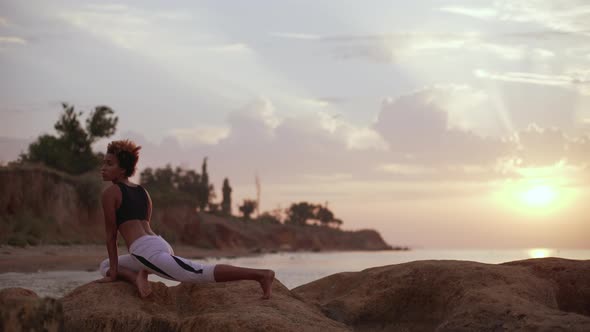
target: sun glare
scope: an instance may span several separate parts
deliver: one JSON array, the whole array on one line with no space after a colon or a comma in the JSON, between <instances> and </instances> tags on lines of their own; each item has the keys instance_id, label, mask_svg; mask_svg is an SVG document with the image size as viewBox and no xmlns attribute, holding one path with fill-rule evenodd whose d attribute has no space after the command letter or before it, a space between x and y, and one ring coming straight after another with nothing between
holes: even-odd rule
<instances>
[{"instance_id":1,"label":"sun glare","mask_svg":"<svg viewBox=\"0 0 590 332\"><path fill-rule=\"evenodd\" d=\"M509 181L502 184L494 193L495 200L503 206L519 214L527 216L538 216L536 217L548 216L558 212L570 205L575 195L575 190L559 185L559 181L552 181L548 179L540 179L530 180L520 181Z\"/></svg>"},{"instance_id":2,"label":"sun glare","mask_svg":"<svg viewBox=\"0 0 590 332\"><path fill-rule=\"evenodd\" d=\"M553 253L553 251L549 249L541 248L534 248L527 251L530 258L541 258L550 257Z\"/></svg>"},{"instance_id":3,"label":"sun glare","mask_svg":"<svg viewBox=\"0 0 590 332\"><path fill-rule=\"evenodd\" d=\"M521 195L521 201L525 204L532 207L541 207L546 206L555 202L558 196L556 189L550 186L546 185L538 185L524 191Z\"/></svg>"}]
</instances>

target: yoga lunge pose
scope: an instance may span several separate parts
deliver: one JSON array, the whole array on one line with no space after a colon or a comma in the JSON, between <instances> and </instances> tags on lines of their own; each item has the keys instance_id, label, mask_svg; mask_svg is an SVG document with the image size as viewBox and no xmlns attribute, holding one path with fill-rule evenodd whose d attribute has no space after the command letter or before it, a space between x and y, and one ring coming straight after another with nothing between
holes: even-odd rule
<instances>
[{"instance_id":1,"label":"yoga lunge pose","mask_svg":"<svg viewBox=\"0 0 590 332\"><path fill-rule=\"evenodd\" d=\"M105 220L106 242L108 257L100 265L100 271L103 277L96 282L110 282L120 279L130 282L136 286L142 298L151 295L151 288L147 278L150 272L167 279L183 282L220 282L240 280L253 280L258 282L262 289L264 299L270 298L272 284L274 280L274 271L270 270L244 268L221 264L213 265L196 263L184 258L176 256L170 245L160 236L155 234L149 226L152 213L152 202L148 193L142 186L129 182L128 178L134 174L139 156L139 146L128 140L110 142L108 146L101 170L103 181L112 181L112 185L105 189L102 195L102 203ZM117 249L117 236L119 232L124 239L130 254L118 256Z\"/></svg>"}]
</instances>

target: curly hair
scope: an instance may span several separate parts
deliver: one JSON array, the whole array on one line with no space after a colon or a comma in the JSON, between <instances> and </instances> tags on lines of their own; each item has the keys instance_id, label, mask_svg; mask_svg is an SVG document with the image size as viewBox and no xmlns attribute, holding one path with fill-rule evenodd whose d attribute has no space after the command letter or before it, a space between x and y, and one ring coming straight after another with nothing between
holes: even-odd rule
<instances>
[{"instance_id":1,"label":"curly hair","mask_svg":"<svg viewBox=\"0 0 590 332\"><path fill-rule=\"evenodd\" d=\"M115 155L118 161L119 167L123 168L127 177L131 176L135 173L137 164L139 157L139 151L142 147L137 145L133 142L129 140L121 140L117 141L113 141L107 145L107 152Z\"/></svg>"}]
</instances>

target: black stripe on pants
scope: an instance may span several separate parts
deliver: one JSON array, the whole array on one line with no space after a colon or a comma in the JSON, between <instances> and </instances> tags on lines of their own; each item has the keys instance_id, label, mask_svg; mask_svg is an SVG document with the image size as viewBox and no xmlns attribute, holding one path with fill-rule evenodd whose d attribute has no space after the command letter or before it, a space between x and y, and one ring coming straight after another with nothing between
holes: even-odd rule
<instances>
[{"instance_id":1,"label":"black stripe on pants","mask_svg":"<svg viewBox=\"0 0 590 332\"><path fill-rule=\"evenodd\" d=\"M203 270L201 269L197 271L191 266L187 264L180 259L173 255L171 255L178 264L179 265L184 269L188 271L200 274L204 273L203 272Z\"/></svg>"},{"instance_id":2,"label":"black stripe on pants","mask_svg":"<svg viewBox=\"0 0 590 332\"><path fill-rule=\"evenodd\" d=\"M150 262L146 259L144 257L133 254L131 254L135 257L143 264L149 268L164 275L165 275L171 279L174 280L174 278Z\"/></svg>"}]
</instances>

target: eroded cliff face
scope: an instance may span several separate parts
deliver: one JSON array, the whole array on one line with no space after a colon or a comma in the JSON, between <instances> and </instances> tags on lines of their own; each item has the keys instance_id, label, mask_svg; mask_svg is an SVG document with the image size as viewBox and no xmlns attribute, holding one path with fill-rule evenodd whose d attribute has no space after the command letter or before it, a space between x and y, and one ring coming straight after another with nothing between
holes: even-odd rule
<instances>
[{"instance_id":1,"label":"eroded cliff face","mask_svg":"<svg viewBox=\"0 0 590 332\"><path fill-rule=\"evenodd\" d=\"M5 243L10 239L28 242L34 240L38 243L68 241L84 242L100 240L103 232L101 232L102 212L100 208L99 197L101 190L101 183L87 175L75 177L41 167L0 168L0 225L1 231L0 240Z\"/></svg>"},{"instance_id":2,"label":"eroded cliff face","mask_svg":"<svg viewBox=\"0 0 590 332\"><path fill-rule=\"evenodd\" d=\"M0 243L28 244L49 243L102 243L104 239L103 215L99 200L100 194L109 183L102 182L98 175L90 174L79 176L72 176L41 167L22 167L20 168L0 168ZM182 243L200 247L220 249L237 248L268 250L382 250L391 249L375 230L347 231L317 226L308 226L302 227L290 225L264 224L254 221L245 221L238 218L226 218L197 212L193 207L169 204L165 206L154 206L152 217L152 229L172 243Z\"/></svg>"}]
</instances>

